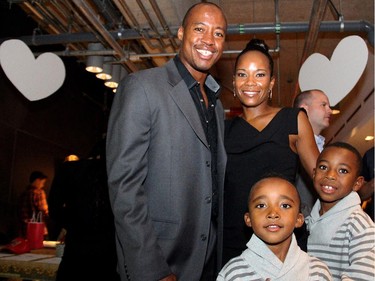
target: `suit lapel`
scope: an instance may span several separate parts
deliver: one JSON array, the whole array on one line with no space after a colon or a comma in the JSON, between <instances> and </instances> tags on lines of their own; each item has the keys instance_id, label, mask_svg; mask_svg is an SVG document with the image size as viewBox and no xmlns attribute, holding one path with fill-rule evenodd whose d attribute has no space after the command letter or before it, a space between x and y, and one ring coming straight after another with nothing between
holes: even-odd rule
<instances>
[{"instance_id":1,"label":"suit lapel","mask_svg":"<svg viewBox=\"0 0 375 281\"><path fill-rule=\"evenodd\" d=\"M173 60L170 60L166 65L169 81L172 87L170 94L172 98L181 111L196 134L206 147L208 147L208 144L205 133L203 129L199 115L196 108L189 91L184 81L181 76L180 76Z\"/></svg>"}]
</instances>

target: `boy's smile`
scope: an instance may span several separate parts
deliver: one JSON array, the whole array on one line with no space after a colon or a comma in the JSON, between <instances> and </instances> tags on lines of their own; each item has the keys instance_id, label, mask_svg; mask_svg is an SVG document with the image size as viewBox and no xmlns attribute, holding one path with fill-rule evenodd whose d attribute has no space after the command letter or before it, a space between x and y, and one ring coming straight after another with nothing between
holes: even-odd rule
<instances>
[{"instance_id":1,"label":"boy's smile","mask_svg":"<svg viewBox=\"0 0 375 281\"><path fill-rule=\"evenodd\" d=\"M327 147L320 155L313 173L314 183L315 189L319 195L322 206L322 214L334 206L339 201L353 191L358 191L362 184L362 177L358 177L358 171L356 155L352 152L346 149L338 147Z\"/></svg>"}]
</instances>

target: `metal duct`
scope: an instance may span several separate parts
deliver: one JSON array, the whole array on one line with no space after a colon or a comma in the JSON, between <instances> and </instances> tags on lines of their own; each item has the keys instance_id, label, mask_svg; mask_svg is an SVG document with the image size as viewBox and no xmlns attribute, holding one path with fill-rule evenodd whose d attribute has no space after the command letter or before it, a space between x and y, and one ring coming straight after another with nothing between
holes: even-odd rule
<instances>
[{"instance_id":1,"label":"metal duct","mask_svg":"<svg viewBox=\"0 0 375 281\"><path fill-rule=\"evenodd\" d=\"M88 6L86 2L81 0L73 0L73 1L76 5L87 18L95 27L102 36L108 43L116 52L116 56L117 56L121 59L125 59L127 55L115 39L109 32L95 16L95 14L92 9ZM130 70L135 72L139 69L130 61L125 61L125 63Z\"/></svg>"},{"instance_id":2,"label":"metal duct","mask_svg":"<svg viewBox=\"0 0 375 281\"><path fill-rule=\"evenodd\" d=\"M280 23L278 27L274 23L256 24L235 24L229 25L227 33L232 35L253 34L258 34L275 33L276 28L279 28L280 33L300 33L307 32L310 24L306 22L294 23L290 23ZM49 35L24 36L17 38L29 45L34 45L36 46L58 44L64 44L78 42L94 42L98 40L93 33L68 33L67 34ZM369 43L374 47L374 26L366 21L345 21L343 22L331 21L321 22L319 30L322 32L366 32ZM132 40L145 39L138 31L131 29L120 29L116 31L109 32L115 40ZM178 26L170 29L173 34L177 34ZM0 39L0 43L8 39L10 38ZM149 38L154 38L153 35L149 35Z\"/></svg>"}]
</instances>

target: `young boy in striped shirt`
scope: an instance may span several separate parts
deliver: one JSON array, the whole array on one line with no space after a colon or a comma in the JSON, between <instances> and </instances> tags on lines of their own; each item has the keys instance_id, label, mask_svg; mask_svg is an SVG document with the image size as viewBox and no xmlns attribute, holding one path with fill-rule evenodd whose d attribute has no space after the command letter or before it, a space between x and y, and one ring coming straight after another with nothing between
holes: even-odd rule
<instances>
[{"instance_id":1,"label":"young boy in striped shirt","mask_svg":"<svg viewBox=\"0 0 375 281\"><path fill-rule=\"evenodd\" d=\"M310 215L306 219L307 227L310 233L308 240L308 253L324 261L328 266L335 280L375 280L375 228L374 223L368 215L362 210L360 198L356 192L361 188L364 179L360 175L362 162L360 153L351 145L341 142L337 142L326 146L320 155L313 173L313 180L315 189L320 196L313 208Z\"/></svg>"},{"instance_id":2,"label":"young boy in striped shirt","mask_svg":"<svg viewBox=\"0 0 375 281\"><path fill-rule=\"evenodd\" d=\"M300 280L306 281L333 280L327 266L317 258L309 256L306 252L302 251L297 244L296 239L293 232L296 227L301 227L304 221L304 217L300 210L300 199L297 190L294 185L282 177L278 176L269 176L258 181L251 189L248 201L248 211L244 217L246 225L253 228L254 233L247 245L248 248L241 255L230 260L223 268L220 272L217 278L218 281L245 281L252 281L277 280L281 281Z\"/></svg>"}]
</instances>

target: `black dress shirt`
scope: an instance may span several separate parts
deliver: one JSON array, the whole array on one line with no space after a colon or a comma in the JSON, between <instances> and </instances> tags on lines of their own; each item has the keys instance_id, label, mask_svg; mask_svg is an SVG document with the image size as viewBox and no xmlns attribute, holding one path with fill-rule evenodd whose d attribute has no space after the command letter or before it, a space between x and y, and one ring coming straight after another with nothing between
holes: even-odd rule
<instances>
[{"instance_id":1,"label":"black dress shirt","mask_svg":"<svg viewBox=\"0 0 375 281\"><path fill-rule=\"evenodd\" d=\"M174 59L174 60L179 72L186 84L188 88L200 117L203 128L208 142L211 153L211 160L212 190L212 216L216 219L218 212L218 196L217 192L218 188L217 171L217 139L218 133L215 112L216 103L219 93L220 87L211 75L207 76L204 86L208 101L208 106L206 106L200 87L200 83L195 80L181 61L178 55Z\"/></svg>"}]
</instances>

